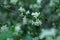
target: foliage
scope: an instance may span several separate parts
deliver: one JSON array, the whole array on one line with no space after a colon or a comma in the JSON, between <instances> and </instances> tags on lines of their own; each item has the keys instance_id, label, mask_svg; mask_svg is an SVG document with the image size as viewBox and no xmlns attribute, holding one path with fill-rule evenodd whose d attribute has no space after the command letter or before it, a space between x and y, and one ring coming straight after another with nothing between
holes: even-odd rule
<instances>
[{"instance_id":1,"label":"foliage","mask_svg":"<svg viewBox=\"0 0 60 40\"><path fill-rule=\"evenodd\" d=\"M59 40L60 40L60 30L59 32L60 28L60 0L0 0L0 40L56 40L54 39Z\"/></svg>"}]
</instances>

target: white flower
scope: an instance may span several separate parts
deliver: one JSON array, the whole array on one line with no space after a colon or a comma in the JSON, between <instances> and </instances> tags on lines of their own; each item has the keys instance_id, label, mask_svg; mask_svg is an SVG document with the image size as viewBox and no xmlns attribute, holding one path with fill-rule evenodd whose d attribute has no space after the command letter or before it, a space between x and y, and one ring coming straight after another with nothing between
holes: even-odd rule
<instances>
[{"instance_id":1,"label":"white flower","mask_svg":"<svg viewBox=\"0 0 60 40\"><path fill-rule=\"evenodd\" d=\"M18 32L21 30L21 25L19 24L18 23L15 27L15 31Z\"/></svg>"},{"instance_id":2,"label":"white flower","mask_svg":"<svg viewBox=\"0 0 60 40\"><path fill-rule=\"evenodd\" d=\"M27 19L25 15L23 19L23 24L27 24Z\"/></svg>"},{"instance_id":3,"label":"white flower","mask_svg":"<svg viewBox=\"0 0 60 40\"><path fill-rule=\"evenodd\" d=\"M37 0L37 3L40 4L41 4L41 1L43 0Z\"/></svg>"},{"instance_id":4,"label":"white flower","mask_svg":"<svg viewBox=\"0 0 60 40\"><path fill-rule=\"evenodd\" d=\"M15 4L16 4L18 0L10 0L10 3Z\"/></svg>"},{"instance_id":5,"label":"white flower","mask_svg":"<svg viewBox=\"0 0 60 40\"><path fill-rule=\"evenodd\" d=\"M26 14L30 14L30 13L29 9L26 13Z\"/></svg>"},{"instance_id":6,"label":"white flower","mask_svg":"<svg viewBox=\"0 0 60 40\"><path fill-rule=\"evenodd\" d=\"M13 40L13 38L7 38L7 40Z\"/></svg>"},{"instance_id":7,"label":"white flower","mask_svg":"<svg viewBox=\"0 0 60 40\"><path fill-rule=\"evenodd\" d=\"M37 4L30 4L29 8L32 9L37 9L41 7L40 3L39 5Z\"/></svg>"},{"instance_id":8,"label":"white flower","mask_svg":"<svg viewBox=\"0 0 60 40\"><path fill-rule=\"evenodd\" d=\"M49 30L47 29L42 29L42 31L39 37L41 38L39 39L44 39L42 38L51 36L55 37L56 33L56 29L53 28Z\"/></svg>"},{"instance_id":9,"label":"white flower","mask_svg":"<svg viewBox=\"0 0 60 40\"><path fill-rule=\"evenodd\" d=\"M22 7L21 6L18 10L21 12L25 12L25 9Z\"/></svg>"},{"instance_id":10,"label":"white flower","mask_svg":"<svg viewBox=\"0 0 60 40\"><path fill-rule=\"evenodd\" d=\"M39 13L37 12L33 13L31 15L36 18L40 15L40 11Z\"/></svg>"},{"instance_id":11,"label":"white flower","mask_svg":"<svg viewBox=\"0 0 60 40\"><path fill-rule=\"evenodd\" d=\"M52 6L55 6L56 4L54 3L59 3L59 0L50 0L50 4L48 5Z\"/></svg>"},{"instance_id":12,"label":"white flower","mask_svg":"<svg viewBox=\"0 0 60 40\"><path fill-rule=\"evenodd\" d=\"M5 25L1 27L1 32L8 31L8 29L7 25Z\"/></svg>"},{"instance_id":13,"label":"white flower","mask_svg":"<svg viewBox=\"0 0 60 40\"><path fill-rule=\"evenodd\" d=\"M37 25L38 26L42 24L42 21L38 19L34 22L35 21L32 21L32 25Z\"/></svg>"},{"instance_id":14,"label":"white flower","mask_svg":"<svg viewBox=\"0 0 60 40\"><path fill-rule=\"evenodd\" d=\"M34 38L31 39L33 40L38 40L40 38L36 37Z\"/></svg>"}]
</instances>

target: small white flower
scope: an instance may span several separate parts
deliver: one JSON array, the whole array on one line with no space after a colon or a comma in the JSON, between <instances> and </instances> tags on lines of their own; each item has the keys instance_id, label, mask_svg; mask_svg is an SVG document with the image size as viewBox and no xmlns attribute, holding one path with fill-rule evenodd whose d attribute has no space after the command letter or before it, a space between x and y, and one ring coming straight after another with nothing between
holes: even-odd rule
<instances>
[{"instance_id":1,"label":"small white flower","mask_svg":"<svg viewBox=\"0 0 60 40\"><path fill-rule=\"evenodd\" d=\"M7 40L13 40L13 38L7 38Z\"/></svg>"},{"instance_id":2,"label":"small white flower","mask_svg":"<svg viewBox=\"0 0 60 40\"><path fill-rule=\"evenodd\" d=\"M1 32L8 31L8 29L7 25L5 25L1 27Z\"/></svg>"},{"instance_id":3,"label":"small white flower","mask_svg":"<svg viewBox=\"0 0 60 40\"><path fill-rule=\"evenodd\" d=\"M21 6L18 10L21 12L25 12L25 9L22 7Z\"/></svg>"},{"instance_id":4,"label":"small white flower","mask_svg":"<svg viewBox=\"0 0 60 40\"><path fill-rule=\"evenodd\" d=\"M40 15L40 11L39 13L37 12L33 13L31 15L36 18Z\"/></svg>"},{"instance_id":5,"label":"small white flower","mask_svg":"<svg viewBox=\"0 0 60 40\"><path fill-rule=\"evenodd\" d=\"M40 4L41 4L41 1L43 0L37 0L37 3Z\"/></svg>"},{"instance_id":6,"label":"small white flower","mask_svg":"<svg viewBox=\"0 0 60 40\"><path fill-rule=\"evenodd\" d=\"M38 26L42 24L41 20L37 19L34 23L34 21L32 21L32 25L37 25Z\"/></svg>"},{"instance_id":7,"label":"small white flower","mask_svg":"<svg viewBox=\"0 0 60 40\"><path fill-rule=\"evenodd\" d=\"M15 4L16 4L18 0L10 0L10 3Z\"/></svg>"},{"instance_id":8,"label":"small white flower","mask_svg":"<svg viewBox=\"0 0 60 40\"><path fill-rule=\"evenodd\" d=\"M23 19L23 24L27 24L27 19L25 15Z\"/></svg>"},{"instance_id":9,"label":"small white flower","mask_svg":"<svg viewBox=\"0 0 60 40\"><path fill-rule=\"evenodd\" d=\"M15 31L18 32L21 30L21 25L19 24L18 23L15 27Z\"/></svg>"},{"instance_id":10,"label":"small white flower","mask_svg":"<svg viewBox=\"0 0 60 40\"><path fill-rule=\"evenodd\" d=\"M49 30L48 29L44 30L46 29L42 29L41 35L39 36L41 40L42 39L45 37L47 37L51 36L55 37L56 33L56 29L53 28Z\"/></svg>"},{"instance_id":11,"label":"small white flower","mask_svg":"<svg viewBox=\"0 0 60 40\"><path fill-rule=\"evenodd\" d=\"M26 14L30 14L30 13L29 9L26 13Z\"/></svg>"},{"instance_id":12,"label":"small white flower","mask_svg":"<svg viewBox=\"0 0 60 40\"><path fill-rule=\"evenodd\" d=\"M33 40L38 40L40 38L36 37L34 38L31 39Z\"/></svg>"}]
</instances>

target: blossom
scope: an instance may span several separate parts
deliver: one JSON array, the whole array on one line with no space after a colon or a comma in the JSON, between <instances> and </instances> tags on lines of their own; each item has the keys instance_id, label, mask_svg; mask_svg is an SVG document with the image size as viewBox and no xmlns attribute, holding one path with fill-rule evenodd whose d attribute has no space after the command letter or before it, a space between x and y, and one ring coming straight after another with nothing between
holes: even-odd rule
<instances>
[{"instance_id":1,"label":"blossom","mask_svg":"<svg viewBox=\"0 0 60 40\"><path fill-rule=\"evenodd\" d=\"M29 9L26 13L26 14L30 14L30 13Z\"/></svg>"},{"instance_id":2,"label":"blossom","mask_svg":"<svg viewBox=\"0 0 60 40\"><path fill-rule=\"evenodd\" d=\"M1 28L1 32L8 31L8 29L7 25L3 25Z\"/></svg>"},{"instance_id":3,"label":"blossom","mask_svg":"<svg viewBox=\"0 0 60 40\"><path fill-rule=\"evenodd\" d=\"M19 24L18 23L15 27L15 31L18 32L21 30L21 25Z\"/></svg>"},{"instance_id":4,"label":"blossom","mask_svg":"<svg viewBox=\"0 0 60 40\"><path fill-rule=\"evenodd\" d=\"M15 4L16 4L18 0L10 0L10 3Z\"/></svg>"},{"instance_id":5,"label":"blossom","mask_svg":"<svg viewBox=\"0 0 60 40\"><path fill-rule=\"evenodd\" d=\"M56 33L56 29L53 28L49 30L47 29L42 29L42 31L39 37L41 38L39 39L44 39L42 38L51 36L55 37Z\"/></svg>"},{"instance_id":6,"label":"blossom","mask_svg":"<svg viewBox=\"0 0 60 40\"><path fill-rule=\"evenodd\" d=\"M37 0L37 3L40 4L41 4L41 1L43 0Z\"/></svg>"},{"instance_id":7,"label":"blossom","mask_svg":"<svg viewBox=\"0 0 60 40\"><path fill-rule=\"evenodd\" d=\"M39 13L37 12L34 13L34 11L31 15L36 18L40 15L40 11Z\"/></svg>"},{"instance_id":8,"label":"blossom","mask_svg":"<svg viewBox=\"0 0 60 40\"><path fill-rule=\"evenodd\" d=\"M23 24L26 24L27 23L27 19L25 15L23 19Z\"/></svg>"},{"instance_id":9,"label":"blossom","mask_svg":"<svg viewBox=\"0 0 60 40\"><path fill-rule=\"evenodd\" d=\"M14 35L18 35L20 33L18 32L23 33L22 29L21 31L21 24L19 22L17 25L16 23L15 30L13 33Z\"/></svg>"},{"instance_id":10,"label":"blossom","mask_svg":"<svg viewBox=\"0 0 60 40\"><path fill-rule=\"evenodd\" d=\"M22 7L21 6L18 10L21 12L25 12L25 9Z\"/></svg>"},{"instance_id":11,"label":"blossom","mask_svg":"<svg viewBox=\"0 0 60 40\"><path fill-rule=\"evenodd\" d=\"M32 21L32 25L37 25L38 26L42 24L42 21L38 19L34 22L35 21Z\"/></svg>"}]
</instances>

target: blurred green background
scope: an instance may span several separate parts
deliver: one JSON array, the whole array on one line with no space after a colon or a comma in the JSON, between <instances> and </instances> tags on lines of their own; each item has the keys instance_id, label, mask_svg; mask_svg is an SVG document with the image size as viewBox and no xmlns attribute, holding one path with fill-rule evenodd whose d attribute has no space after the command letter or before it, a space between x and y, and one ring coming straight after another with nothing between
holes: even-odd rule
<instances>
[{"instance_id":1,"label":"blurred green background","mask_svg":"<svg viewBox=\"0 0 60 40\"><path fill-rule=\"evenodd\" d=\"M0 40L60 40L60 0L0 0Z\"/></svg>"}]
</instances>

